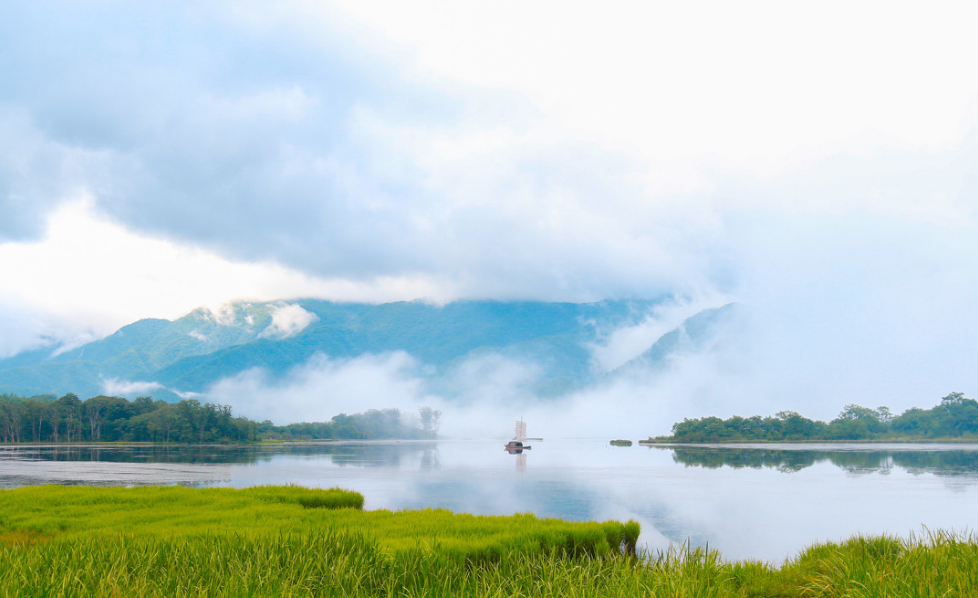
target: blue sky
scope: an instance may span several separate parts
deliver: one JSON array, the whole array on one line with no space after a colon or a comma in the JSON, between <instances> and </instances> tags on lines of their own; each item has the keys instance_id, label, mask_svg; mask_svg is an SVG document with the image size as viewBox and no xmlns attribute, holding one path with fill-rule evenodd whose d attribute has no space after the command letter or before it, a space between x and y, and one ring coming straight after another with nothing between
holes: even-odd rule
<instances>
[{"instance_id":1,"label":"blue sky","mask_svg":"<svg viewBox=\"0 0 978 598\"><path fill-rule=\"evenodd\" d=\"M0 323L3 355L43 342L94 338L141 317L176 317L194 307L239 298L262 299L314 296L340 300L510 298L578 301L673 294L713 304L737 299L748 314L737 355L712 368L731 396L895 396L894 406L955 390L975 393L978 319L971 303L978 290L976 139L978 80L973 75L975 9L967 2L904 6L886 2L603 3L311 2L5 2L0 9Z\"/></svg>"}]
</instances>

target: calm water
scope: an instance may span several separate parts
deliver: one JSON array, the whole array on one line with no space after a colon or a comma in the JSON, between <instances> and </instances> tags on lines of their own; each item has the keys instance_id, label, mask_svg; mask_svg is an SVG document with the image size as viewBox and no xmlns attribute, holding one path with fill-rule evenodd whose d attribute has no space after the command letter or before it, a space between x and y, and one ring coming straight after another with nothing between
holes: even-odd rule
<instances>
[{"instance_id":1,"label":"calm water","mask_svg":"<svg viewBox=\"0 0 978 598\"><path fill-rule=\"evenodd\" d=\"M643 526L642 542L653 549L684 541L719 549L726 558L755 558L778 562L816 541L841 539L857 533L889 533L903 535L928 527L966 531L978 524L978 445L774 445L731 447L613 447L602 441L547 441L520 455L506 454L500 441L459 441L233 447L126 448L0 447L0 488L39 484L173 484L242 487L261 484L295 483L313 487L342 487L362 492L367 509L396 509L433 507L483 514L535 513L539 516L576 520L637 519Z\"/></svg>"}]
</instances>

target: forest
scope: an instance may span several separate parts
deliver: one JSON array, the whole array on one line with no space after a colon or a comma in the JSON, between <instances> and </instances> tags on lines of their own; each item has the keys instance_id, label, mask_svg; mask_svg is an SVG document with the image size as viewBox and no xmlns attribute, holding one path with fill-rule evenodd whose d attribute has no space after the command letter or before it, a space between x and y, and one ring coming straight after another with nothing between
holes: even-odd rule
<instances>
[{"instance_id":1,"label":"forest","mask_svg":"<svg viewBox=\"0 0 978 598\"><path fill-rule=\"evenodd\" d=\"M939 404L930 409L912 408L895 417L885 405L874 409L852 404L846 406L837 417L829 422L808 419L793 411L782 411L771 417L748 417L734 416L725 420L718 417L687 419L672 426L672 436L650 438L648 442L744 442L765 441L769 442L826 441L972 440L978 440L978 401L965 397L961 392L954 392L942 398Z\"/></svg>"},{"instance_id":2,"label":"forest","mask_svg":"<svg viewBox=\"0 0 978 598\"><path fill-rule=\"evenodd\" d=\"M406 416L396 409L370 410L363 413L335 415L329 422L297 423L278 427L270 421L256 422L241 416L233 416L230 405L219 405L188 399L173 403L142 396L133 400L109 396L98 396L83 400L71 393L58 398L51 396L24 397L0 393L0 443L141 442L172 443L207 443L252 442L267 440L376 439L422 439L435 437L441 412L429 407L421 407L418 416Z\"/></svg>"}]
</instances>

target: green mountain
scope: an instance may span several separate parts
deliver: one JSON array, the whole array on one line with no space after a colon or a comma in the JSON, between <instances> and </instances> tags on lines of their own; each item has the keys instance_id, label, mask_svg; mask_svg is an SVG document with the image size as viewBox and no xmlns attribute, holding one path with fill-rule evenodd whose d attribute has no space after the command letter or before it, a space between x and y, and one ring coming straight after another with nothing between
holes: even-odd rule
<instances>
[{"instance_id":1,"label":"green mountain","mask_svg":"<svg viewBox=\"0 0 978 598\"><path fill-rule=\"evenodd\" d=\"M553 396L585 385L604 375L593 372L590 347L616 328L639 324L660 301L606 301L586 304L529 302L459 301L440 306L422 302L399 302L378 305L307 300L284 302L230 304L217 313L201 308L175 321L148 319L125 326L110 336L67 351L35 350L0 361L0 392L28 394L73 392L85 398L127 385L140 393L170 400L185 392L204 392L215 382L257 366L277 378L319 354L336 360L403 350L419 363L419 374L438 392L451 396L450 372L476 356L497 356L533 363L541 373L532 391L541 396ZM711 334L714 317L710 309L689 319L682 329L663 337L638 358L639 362L660 361L691 338L700 342Z\"/></svg>"}]
</instances>

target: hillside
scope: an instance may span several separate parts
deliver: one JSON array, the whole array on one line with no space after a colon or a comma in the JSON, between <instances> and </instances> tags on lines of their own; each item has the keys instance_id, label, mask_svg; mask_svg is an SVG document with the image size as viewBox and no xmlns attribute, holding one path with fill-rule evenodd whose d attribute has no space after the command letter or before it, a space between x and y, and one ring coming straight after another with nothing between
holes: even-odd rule
<instances>
[{"instance_id":1,"label":"hillside","mask_svg":"<svg viewBox=\"0 0 978 598\"><path fill-rule=\"evenodd\" d=\"M204 392L217 381L258 366L276 377L320 354L336 360L403 350L419 363L431 385L451 394L439 377L470 358L492 355L533 363L542 373L533 390L539 396L555 395L588 384L595 379L590 347L614 330L642 323L659 301L607 301L586 304L530 302L462 301L440 306L422 302L399 302L378 305L307 300L284 302L230 304L217 313L201 308L177 320L145 319L126 326L105 338L68 351L36 350L0 361L0 392L27 394L72 392L85 397L128 386L158 398L173 399L179 393ZM712 333L719 310L704 310L687 320L688 324L663 336L634 361L637 366L660 361L685 346L700 346Z\"/></svg>"}]
</instances>

